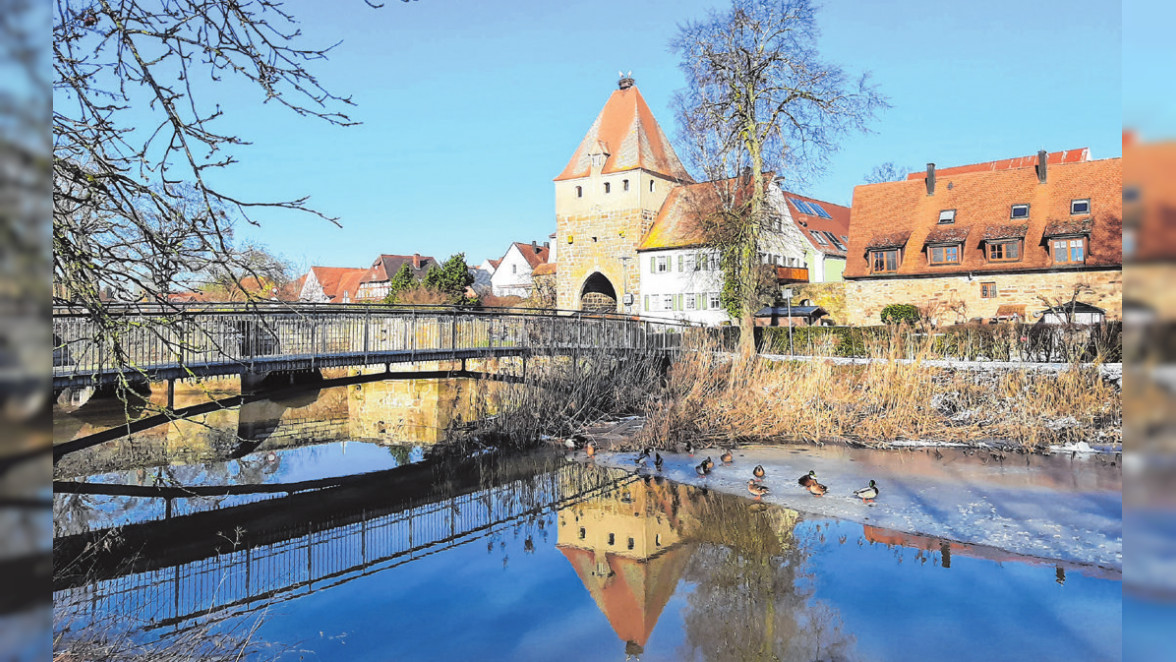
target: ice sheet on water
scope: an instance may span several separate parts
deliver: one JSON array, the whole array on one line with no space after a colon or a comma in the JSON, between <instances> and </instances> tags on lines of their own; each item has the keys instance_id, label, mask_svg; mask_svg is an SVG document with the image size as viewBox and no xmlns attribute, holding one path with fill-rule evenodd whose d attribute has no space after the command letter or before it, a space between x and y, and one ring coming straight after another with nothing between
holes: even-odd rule
<instances>
[{"instance_id":1,"label":"ice sheet on water","mask_svg":"<svg viewBox=\"0 0 1176 662\"><path fill-rule=\"evenodd\" d=\"M1122 569L1122 509L1121 472L1105 463L1059 458L1013 456L999 461L951 450L888 451L786 446L737 449L733 464L725 465L718 461L723 449L705 449L690 455L662 451L665 461L662 474L670 479L749 497L747 487L754 465L763 465L766 471L765 483L772 491L763 499L811 515L833 517L895 530L1000 548L1014 553ZM797 478L812 469L830 492L817 498L798 485ZM596 463L634 470L634 453L598 454ZM872 478L877 481L881 494L872 506L853 496L853 490L866 486ZM694 467L709 455L718 464L707 478L698 477Z\"/></svg>"}]
</instances>

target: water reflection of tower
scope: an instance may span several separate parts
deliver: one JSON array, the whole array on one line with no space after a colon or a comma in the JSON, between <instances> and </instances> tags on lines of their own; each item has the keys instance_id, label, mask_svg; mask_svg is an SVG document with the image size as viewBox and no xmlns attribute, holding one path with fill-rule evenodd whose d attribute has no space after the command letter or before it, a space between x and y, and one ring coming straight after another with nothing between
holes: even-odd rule
<instances>
[{"instance_id":1,"label":"water reflection of tower","mask_svg":"<svg viewBox=\"0 0 1176 662\"><path fill-rule=\"evenodd\" d=\"M687 487L666 481L662 483L633 480L602 494L560 510L557 547L568 560L619 638L625 643L625 654L632 656L641 654L667 602L674 592L694 548L685 540L695 523Z\"/></svg>"}]
</instances>

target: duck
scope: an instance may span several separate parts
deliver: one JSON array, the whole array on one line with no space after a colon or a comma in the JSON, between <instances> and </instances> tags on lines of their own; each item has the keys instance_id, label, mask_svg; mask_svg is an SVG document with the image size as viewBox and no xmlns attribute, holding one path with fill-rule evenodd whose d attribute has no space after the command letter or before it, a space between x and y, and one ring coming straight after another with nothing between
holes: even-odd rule
<instances>
[{"instance_id":1,"label":"duck","mask_svg":"<svg viewBox=\"0 0 1176 662\"><path fill-rule=\"evenodd\" d=\"M879 493L879 490L874 479L870 479L868 487L862 488L854 491L854 495L860 498L864 501L871 501L877 497Z\"/></svg>"},{"instance_id":2,"label":"duck","mask_svg":"<svg viewBox=\"0 0 1176 662\"><path fill-rule=\"evenodd\" d=\"M585 451L588 457L594 457L596 450L596 446L595 441L589 440L585 447Z\"/></svg>"},{"instance_id":3,"label":"duck","mask_svg":"<svg viewBox=\"0 0 1176 662\"><path fill-rule=\"evenodd\" d=\"M826 493L828 489L825 485L821 484L815 480L813 480L807 487L810 493L816 496L822 496Z\"/></svg>"},{"instance_id":4,"label":"duck","mask_svg":"<svg viewBox=\"0 0 1176 662\"><path fill-rule=\"evenodd\" d=\"M721 455L720 460L725 464L731 464L733 461L733 454L731 450L727 450Z\"/></svg>"},{"instance_id":5,"label":"duck","mask_svg":"<svg viewBox=\"0 0 1176 662\"><path fill-rule=\"evenodd\" d=\"M765 477L766 473L762 465L757 465L753 470L753 474L756 479L762 479Z\"/></svg>"},{"instance_id":6,"label":"duck","mask_svg":"<svg viewBox=\"0 0 1176 662\"><path fill-rule=\"evenodd\" d=\"M708 456L704 459L703 463L706 467L708 474L714 467L714 461Z\"/></svg>"},{"instance_id":7,"label":"duck","mask_svg":"<svg viewBox=\"0 0 1176 662\"><path fill-rule=\"evenodd\" d=\"M661 471L663 467L664 460L660 454L655 452L655 467L657 471Z\"/></svg>"},{"instance_id":8,"label":"duck","mask_svg":"<svg viewBox=\"0 0 1176 662\"><path fill-rule=\"evenodd\" d=\"M700 476L706 477L710 472L710 467L705 460L703 462L696 466L696 473Z\"/></svg>"},{"instance_id":9,"label":"duck","mask_svg":"<svg viewBox=\"0 0 1176 662\"><path fill-rule=\"evenodd\" d=\"M769 488L753 479L748 481L748 491L758 499L770 492Z\"/></svg>"},{"instance_id":10,"label":"duck","mask_svg":"<svg viewBox=\"0 0 1176 662\"><path fill-rule=\"evenodd\" d=\"M693 457L695 449L692 443L687 441L685 445L685 451L689 456Z\"/></svg>"},{"instance_id":11,"label":"duck","mask_svg":"<svg viewBox=\"0 0 1176 662\"><path fill-rule=\"evenodd\" d=\"M635 459L635 464L643 464L649 459L650 455L650 448L644 448L637 456Z\"/></svg>"},{"instance_id":12,"label":"duck","mask_svg":"<svg viewBox=\"0 0 1176 662\"><path fill-rule=\"evenodd\" d=\"M817 482L817 478L814 470L810 470L807 475L802 475L798 480L798 484L804 487L808 487L812 484Z\"/></svg>"}]
</instances>

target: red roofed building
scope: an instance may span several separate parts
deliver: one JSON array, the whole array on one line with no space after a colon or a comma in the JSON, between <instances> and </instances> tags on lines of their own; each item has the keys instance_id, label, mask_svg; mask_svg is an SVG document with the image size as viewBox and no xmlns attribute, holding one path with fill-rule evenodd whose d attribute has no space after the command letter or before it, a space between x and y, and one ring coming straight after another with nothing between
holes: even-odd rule
<instances>
[{"instance_id":1,"label":"red roofed building","mask_svg":"<svg viewBox=\"0 0 1176 662\"><path fill-rule=\"evenodd\" d=\"M490 279L493 295L501 297L508 296L528 297L531 293L533 274L536 268L549 263L550 245L546 242L541 245L536 242L527 243L513 242L498 263Z\"/></svg>"},{"instance_id":2,"label":"red roofed building","mask_svg":"<svg viewBox=\"0 0 1176 662\"><path fill-rule=\"evenodd\" d=\"M1103 309L1109 319L1122 317L1122 159L1089 160L1087 149L1039 155L1029 163L1023 158L938 170L931 163L926 173L900 181L857 186L854 193L845 276L847 321L852 324L879 324L881 309L892 302L919 305L927 318L939 323L998 318L1002 311L1021 311L1031 322L1041 311L1072 299Z\"/></svg>"},{"instance_id":3,"label":"red roofed building","mask_svg":"<svg viewBox=\"0 0 1176 662\"><path fill-rule=\"evenodd\" d=\"M319 303L350 303L357 298L360 282L369 270L361 268L333 267L314 266L298 280L296 291L297 301Z\"/></svg>"},{"instance_id":4,"label":"red roofed building","mask_svg":"<svg viewBox=\"0 0 1176 662\"><path fill-rule=\"evenodd\" d=\"M430 267L440 266L433 257L418 254L408 255L389 255L385 254L378 257L360 280L357 299L365 301L378 301L384 299L389 293L391 280L403 265L407 264L416 280L422 280Z\"/></svg>"}]
</instances>

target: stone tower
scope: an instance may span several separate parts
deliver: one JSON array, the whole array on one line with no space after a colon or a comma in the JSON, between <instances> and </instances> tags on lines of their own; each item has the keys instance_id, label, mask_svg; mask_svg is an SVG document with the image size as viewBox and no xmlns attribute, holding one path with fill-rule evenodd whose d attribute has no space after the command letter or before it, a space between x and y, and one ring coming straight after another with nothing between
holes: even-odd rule
<instances>
[{"instance_id":1,"label":"stone tower","mask_svg":"<svg viewBox=\"0 0 1176 662\"><path fill-rule=\"evenodd\" d=\"M631 78L623 77L564 169L555 179L558 256L557 282L558 308L629 312L637 309L623 304L626 292L638 301L640 274L636 249L653 222L669 191L678 184L692 181Z\"/></svg>"}]
</instances>

